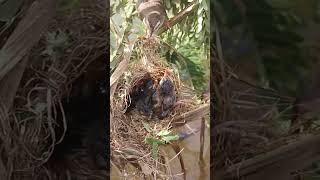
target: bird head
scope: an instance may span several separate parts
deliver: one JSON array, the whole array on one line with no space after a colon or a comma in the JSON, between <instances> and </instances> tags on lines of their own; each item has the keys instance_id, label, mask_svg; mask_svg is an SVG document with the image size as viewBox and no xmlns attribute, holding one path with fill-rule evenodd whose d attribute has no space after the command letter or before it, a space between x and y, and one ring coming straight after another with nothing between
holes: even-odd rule
<instances>
[{"instance_id":1,"label":"bird head","mask_svg":"<svg viewBox=\"0 0 320 180\"><path fill-rule=\"evenodd\" d=\"M159 87L160 85L159 89L161 94L165 95L169 95L174 93L174 86L173 82L167 74L165 72L165 74L161 79L159 83Z\"/></svg>"},{"instance_id":2,"label":"bird head","mask_svg":"<svg viewBox=\"0 0 320 180\"><path fill-rule=\"evenodd\" d=\"M144 18L144 22L148 29L148 37L150 37L154 35L159 29L162 25L164 21L164 16L159 13L160 12L154 11L149 14Z\"/></svg>"}]
</instances>

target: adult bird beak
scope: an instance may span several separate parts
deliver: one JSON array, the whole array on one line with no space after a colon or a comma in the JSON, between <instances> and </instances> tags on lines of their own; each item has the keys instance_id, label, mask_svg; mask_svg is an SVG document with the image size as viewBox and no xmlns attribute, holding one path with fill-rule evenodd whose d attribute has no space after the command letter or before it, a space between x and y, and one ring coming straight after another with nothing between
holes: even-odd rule
<instances>
[{"instance_id":1,"label":"adult bird beak","mask_svg":"<svg viewBox=\"0 0 320 180\"><path fill-rule=\"evenodd\" d=\"M154 32L154 29L150 29L148 36L148 38L151 38Z\"/></svg>"},{"instance_id":2,"label":"adult bird beak","mask_svg":"<svg viewBox=\"0 0 320 180\"><path fill-rule=\"evenodd\" d=\"M148 27L147 30L147 38L150 38L154 32L153 28L150 28L150 27L149 23L145 17L143 20L144 24Z\"/></svg>"},{"instance_id":3,"label":"adult bird beak","mask_svg":"<svg viewBox=\"0 0 320 180\"><path fill-rule=\"evenodd\" d=\"M149 32L148 37L149 38L153 36L155 33L156 35L156 33L158 30L161 24L159 20L156 25L154 27L150 27L149 23L148 22L149 27L149 31L147 32Z\"/></svg>"}]
</instances>

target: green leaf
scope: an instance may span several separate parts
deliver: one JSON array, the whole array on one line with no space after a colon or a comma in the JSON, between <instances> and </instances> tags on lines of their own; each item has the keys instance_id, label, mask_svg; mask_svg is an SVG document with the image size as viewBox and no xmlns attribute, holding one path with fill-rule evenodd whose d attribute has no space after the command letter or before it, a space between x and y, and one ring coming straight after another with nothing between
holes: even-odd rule
<instances>
[{"instance_id":1,"label":"green leaf","mask_svg":"<svg viewBox=\"0 0 320 180\"><path fill-rule=\"evenodd\" d=\"M160 144L166 144L164 142L155 138L151 137L146 137L144 141L145 141L146 144L150 144L151 145L155 143Z\"/></svg>"},{"instance_id":2,"label":"green leaf","mask_svg":"<svg viewBox=\"0 0 320 180\"><path fill-rule=\"evenodd\" d=\"M143 125L146 130L150 133L152 132L152 130L149 124L148 124L144 122L143 121Z\"/></svg>"},{"instance_id":3,"label":"green leaf","mask_svg":"<svg viewBox=\"0 0 320 180\"><path fill-rule=\"evenodd\" d=\"M156 135L159 136L165 136L170 134L170 131L166 130L162 130Z\"/></svg>"},{"instance_id":4,"label":"green leaf","mask_svg":"<svg viewBox=\"0 0 320 180\"><path fill-rule=\"evenodd\" d=\"M162 140L166 141L165 142L165 143L169 143L171 141L178 140L179 138L179 136L177 135L169 135L171 136L166 136L162 137Z\"/></svg>"},{"instance_id":5,"label":"green leaf","mask_svg":"<svg viewBox=\"0 0 320 180\"><path fill-rule=\"evenodd\" d=\"M66 49L69 45L69 38L68 34L60 30L56 32L48 32L46 36L46 49L40 54L45 55L53 56L56 55L61 55L63 51L63 49Z\"/></svg>"},{"instance_id":6,"label":"green leaf","mask_svg":"<svg viewBox=\"0 0 320 180\"><path fill-rule=\"evenodd\" d=\"M49 32L47 36L47 40L46 38L48 44L55 46L65 46L69 44L68 40L68 36L65 32L61 31L57 31L59 32Z\"/></svg>"}]
</instances>

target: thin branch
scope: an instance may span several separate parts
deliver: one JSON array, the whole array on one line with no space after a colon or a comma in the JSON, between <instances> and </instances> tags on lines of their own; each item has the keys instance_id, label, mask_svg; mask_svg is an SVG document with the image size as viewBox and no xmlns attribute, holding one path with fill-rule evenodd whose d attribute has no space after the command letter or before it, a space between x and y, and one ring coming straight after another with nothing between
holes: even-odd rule
<instances>
[{"instance_id":1,"label":"thin branch","mask_svg":"<svg viewBox=\"0 0 320 180\"><path fill-rule=\"evenodd\" d=\"M172 27L180 22L193 12L196 6L197 4L198 6L197 0L195 0L189 4L186 8L181 11L175 16L172 18L168 20L169 24L169 26L162 26L158 33L159 35L166 31Z\"/></svg>"}]
</instances>

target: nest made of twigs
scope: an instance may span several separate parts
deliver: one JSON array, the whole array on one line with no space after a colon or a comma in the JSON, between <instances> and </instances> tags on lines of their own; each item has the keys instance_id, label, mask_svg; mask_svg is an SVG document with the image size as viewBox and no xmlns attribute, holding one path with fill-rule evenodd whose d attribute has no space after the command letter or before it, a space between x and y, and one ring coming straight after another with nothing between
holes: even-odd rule
<instances>
[{"instance_id":1,"label":"nest made of twigs","mask_svg":"<svg viewBox=\"0 0 320 180\"><path fill-rule=\"evenodd\" d=\"M144 143L144 139L148 135L148 131L144 127L143 123L148 123L155 133L165 129L174 131L174 127L181 126L190 120L204 116L203 107L204 105L191 89L184 85L179 79L179 75L175 73L170 65L158 54L159 45L159 41L152 39L141 39L139 46L138 59L129 64L128 69L120 79L113 99L111 99L112 105L111 116L112 116L110 125L111 131L110 137L111 145L111 156L112 162L118 169L122 170L122 174L126 174L125 170L126 164L134 164L141 176L146 175L146 168L148 169L149 175L153 175L157 174L157 178L166 179L170 176L167 170L168 166L163 159L164 154L159 153L159 159L152 158L151 146ZM176 102L168 116L160 120L155 117L143 115L135 108L127 112L133 100L130 96L135 91L147 81L151 80L157 85L160 80L166 73L168 77L173 83L176 97ZM199 117L190 116L192 113Z\"/></svg>"}]
</instances>

